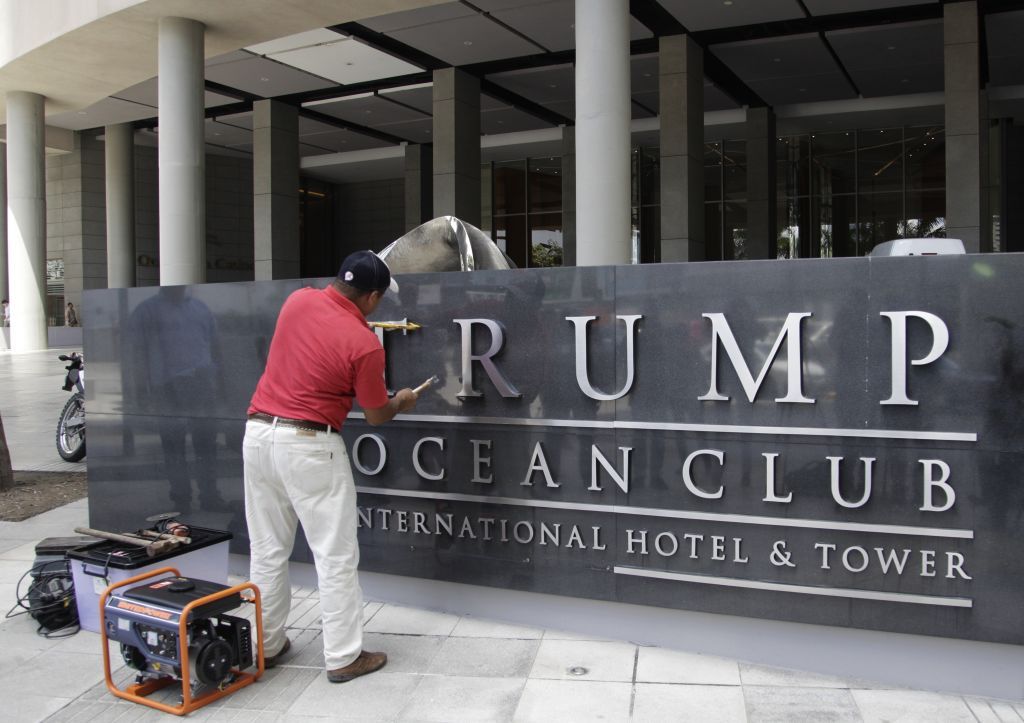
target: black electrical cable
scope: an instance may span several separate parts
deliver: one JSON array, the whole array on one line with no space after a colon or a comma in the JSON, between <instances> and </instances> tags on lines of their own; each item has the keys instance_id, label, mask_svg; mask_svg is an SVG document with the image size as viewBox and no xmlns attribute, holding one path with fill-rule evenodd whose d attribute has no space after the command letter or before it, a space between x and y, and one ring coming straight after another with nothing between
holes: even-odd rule
<instances>
[{"instance_id":1,"label":"black electrical cable","mask_svg":"<svg viewBox=\"0 0 1024 723\"><path fill-rule=\"evenodd\" d=\"M77 633L80 628L72 576L68 561L64 559L47 561L35 564L19 578L16 588L16 602L4 617L8 619L27 614L31 615L39 624L36 633L48 639L68 637ZM22 594L22 585L30 575L32 579L26 592ZM59 591L55 593L53 584L57 585Z\"/></svg>"}]
</instances>

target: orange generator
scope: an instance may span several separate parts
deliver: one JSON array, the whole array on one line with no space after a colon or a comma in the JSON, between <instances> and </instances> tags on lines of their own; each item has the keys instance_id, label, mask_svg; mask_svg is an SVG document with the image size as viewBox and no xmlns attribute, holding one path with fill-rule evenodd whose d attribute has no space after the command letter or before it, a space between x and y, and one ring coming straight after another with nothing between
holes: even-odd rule
<instances>
[{"instance_id":1,"label":"orange generator","mask_svg":"<svg viewBox=\"0 0 1024 723\"><path fill-rule=\"evenodd\" d=\"M100 624L106 685L113 695L177 715L185 715L258 680L264 672L262 615L259 590L253 583L244 583L231 587L181 576L176 568L164 567L111 584L100 597ZM118 642L125 664L137 672L135 683L122 690L112 680L108 641ZM177 706L148 697L179 682L181 695ZM254 645L251 620L228 613L245 604L255 605L256 640Z\"/></svg>"}]
</instances>

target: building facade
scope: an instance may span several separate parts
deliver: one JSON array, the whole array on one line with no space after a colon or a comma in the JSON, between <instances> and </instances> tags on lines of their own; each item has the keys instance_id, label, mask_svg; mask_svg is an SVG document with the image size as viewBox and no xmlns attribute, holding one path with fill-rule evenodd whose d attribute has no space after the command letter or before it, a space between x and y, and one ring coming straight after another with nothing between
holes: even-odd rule
<instances>
[{"instance_id":1,"label":"building facade","mask_svg":"<svg viewBox=\"0 0 1024 723\"><path fill-rule=\"evenodd\" d=\"M880 241L931 234L962 238L970 252L1019 251L1024 57L1014 38L1024 26L1024 3L1011 1L920 2L881 0L739 2L492 0L470 3L409 0L381 3L176 3L126 1L86 13L73 2L57 2L57 13L6 9L5 26L15 29L0 46L6 216L0 228L0 295L12 300L14 349L44 346L47 326L63 324L62 308L88 288L327 276L351 249L381 248L425 219L452 213L488 232L519 267L613 263L862 256Z\"/></svg>"}]
</instances>

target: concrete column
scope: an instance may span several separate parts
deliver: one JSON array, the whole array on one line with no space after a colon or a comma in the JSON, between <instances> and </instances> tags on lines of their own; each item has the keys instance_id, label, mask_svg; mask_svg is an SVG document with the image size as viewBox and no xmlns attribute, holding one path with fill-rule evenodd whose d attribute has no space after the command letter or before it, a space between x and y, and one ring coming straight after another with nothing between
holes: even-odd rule
<instances>
[{"instance_id":1,"label":"concrete column","mask_svg":"<svg viewBox=\"0 0 1024 723\"><path fill-rule=\"evenodd\" d=\"M46 349L48 345L45 309L46 239L45 165L44 156L44 98L36 93L13 91L7 93L7 188L8 266L11 313L11 350L18 351Z\"/></svg>"},{"instance_id":2,"label":"concrete column","mask_svg":"<svg viewBox=\"0 0 1024 723\"><path fill-rule=\"evenodd\" d=\"M196 21L182 18L165 17L159 20L158 64L159 78L159 183L160 285L202 284L206 277L205 190L204 95L204 25Z\"/></svg>"},{"instance_id":3,"label":"concrete column","mask_svg":"<svg viewBox=\"0 0 1024 723\"><path fill-rule=\"evenodd\" d=\"M55 224L56 214L48 213L47 247L54 255L61 255L64 263L64 301L73 303L81 310L82 292L87 289L104 289L108 287L105 191L104 145L91 134L74 132L73 150L68 153L47 156L46 163L48 174L48 201L59 214L59 222Z\"/></svg>"},{"instance_id":4,"label":"concrete column","mask_svg":"<svg viewBox=\"0 0 1024 723\"><path fill-rule=\"evenodd\" d=\"M981 196L982 169L981 164L981 116L979 32L978 4L973 1L943 4L944 24L946 198L946 233L950 237L963 239L967 252L979 252L981 248L981 214L984 207Z\"/></svg>"},{"instance_id":5,"label":"concrete column","mask_svg":"<svg viewBox=\"0 0 1024 723\"><path fill-rule=\"evenodd\" d=\"M747 108L746 115L747 181L747 218L746 259L766 259L771 258L776 230L777 207L776 202L776 125L774 111L768 107Z\"/></svg>"},{"instance_id":6,"label":"concrete column","mask_svg":"<svg viewBox=\"0 0 1024 723\"><path fill-rule=\"evenodd\" d=\"M668 262L705 260L706 256L704 225L703 132L704 119L703 100L703 51L689 36L680 35L659 38L660 199L661 261Z\"/></svg>"},{"instance_id":7,"label":"concrete column","mask_svg":"<svg viewBox=\"0 0 1024 723\"><path fill-rule=\"evenodd\" d=\"M576 220L576 171L575 148L576 138L575 127L569 126L562 126L562 214L563 256L563 266L577 266Z\"/></svg>"},{"instance_id":8,"label":"concrete column","mask_svg":"<svg viewBox=\"0 0 1024 723\"><path fill-rule=\"evenodd\" d=\"M10 289L9 285L8 264L7 219L7 186L6 182L7 168L7 145L0 142L0 209L3 209L0 213L0 299L9 299Z\"/></svg>"},{"instance_id":9,"label":"concrete column","mask_svg":"<svg viewBox=\"0 0 1024 723\"><path fill-rule=\"evenodd\" d=\"M630 130L631 113L629 51L629 33L630 21L628 0L575 0L575 19L576 179L577 265L630 264L631 256L630 154L631 145Z\"/></svg>"},{"instance_id":10,"label":"concrete column","mask_svg":"<svg viewBox=\"0 0 1024 723\"><path fill-rule=\"evenodd\" d=\"M260 100L253 104L254 260L256 280L300 278L299 197L299 173L298 108L272 100Z\"/></svg>"},{"instance_id":11,"label":"concrete column","mask_svg":"<svg viewBox=\"0 0 1024 723\"><path fill-rule=\"evenodd\" d=\"M405 146L404 229L408 232L432 218L432 200L433 196L432 169L433 144L409 144Z\"/></svg>"},{"instance_id":12,"label":"concrete column","mask_svg":"<svg viewBox=\"0 0 1024 723\"><path fill-rule=\"evenodd\" d=\"M433 72L433 217L451 214L475 226L481 225L480 192L480 79L454 68L444 68Z\"/></svg>"},{"instance_id":13,"label":"concrete column","mask_svg":"<svg viewBox=\"0 0 1024 723\"><path fill-rule=\"evenodd\" d=\"M134 176L134 129L131 122L105 126L105 191L107 246L107 274L108 288L130 288L136 286Z\"/></svg>"}]
</instances>

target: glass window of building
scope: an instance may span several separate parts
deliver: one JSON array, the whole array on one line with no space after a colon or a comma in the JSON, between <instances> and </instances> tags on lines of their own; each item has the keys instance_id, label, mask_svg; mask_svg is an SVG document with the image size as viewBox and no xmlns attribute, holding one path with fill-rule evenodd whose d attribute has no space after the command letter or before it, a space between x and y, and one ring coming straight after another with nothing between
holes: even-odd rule
<instances>
[{"instance_id":1,"label":"glass window of building","mask_svg":"<svg viewBox=\"0 0 1024 723\"><path fill-rule=\"evenodd\" d=\"M561 266L563 262L562 207L562 185L561 160L558 156L494 162L492 174L492 216L493 240L518 267Z\"/></svg>"},{"instance_id":2,"label":"glass window of building","mask_svg":"<svg viewBox=\"0 0 1024 723\"><path fill-rule=\"evenodd\" d=\"M46 259L46 297L45 310L47 322L47 326L64 326L65 290L65 264L63 258Z\"/></svg>"},{"instance_id":3,"label":"glass window of building","mask_svg":"<svg viewBox=\"0 0 1024 723\"><path fill-rule=\"evenodd\" d=\"M810 136L793 136L779 138L776 145L777 232L775 236L775 257L780 258L796 258L806 255L802 250L802 245L806 245L809 253L810 241L809 215L806 210L810 195Z\"/></svg>"},{"instance_id":4,"label":"glass window of building","mask_svg":"<svg viewBox=\"0 0 1024 723\"><path fill-rule=\"evenodd\" d=\"M813 207L811 223L808 227L811 236L808 255L814 257L851 256L851 242L854 226L857 170L856 165L856 134L853 130L835 133L816 133L811 136L810 151L810 166Z\"/></svg>"},{"instance_id":5,"label":"glass window of building","mask_svg":"<svg viewBox=\"0 0 1024 723\"><path fill-rule=\"evenodd\" d=\"M529 159L528 190L527 191L528 205L529 251L528 266L533 267L546 267L561 266L563 262L561 157L549 157Z\"/></svg>"},{"instance_id":6,"label":"glass window of building","mask_svg":"<svg viewBox=\"0 0 1024 723\"><path fill-rule=\"evenodd\" d=\"M887 240L917 236L944 235L945 172L942 128L927 127L919 128L896 128L820 133L780 138L777 147L777 258L860 256L868 253L877 244Z\"/></svg>"},{"instance_id":7,"label":"glass window of building","mask_svg":"<svg viewBox=\"0 0 1024 723\"><path fill-rule=\"evenodd\" d=\"M730 260L747 258L747 213L746 206L747 184L746 141L728 141L705 143L704 166L705 214L705 260Z\"/></svg>"},{"instance_id":8,"label":"glass window of building","mask_svg":"<svg viewBox=\"0 0 1024 723\"><path fill-rule=\"evenodd\" d=\"M723 184L722 169L723 143L705 143L704 165L705 171L704 177L705 181L705 202L710 203L722 200L722 188Z\"/></svg>"},{"instance_id":9,"label":"glass window of building","mask_svg":"<svg viewBox=\"0 0 1024 723\"><path fill-rule=\"evenodd\" d=\"M496 162L493 167L492 197L493 221L493 239L500 249L506 253L518 267L526 267L526 160L521 160Z\"/></svg>"},{"instance_id":10,"label":"glass window of building","mask_svg":"<svg viewBox=\"0 0 1024 723\"><path fill-rule=\"evenodd\" d=\"M895 192L902 192L903 170L903 142L901 128L857 131L857 164L858 170L857 189L860 194Z\"/></svg>"},{"instance_id":11,"label":"glass window of building","mask_svg":"<svg viewBox=\"0 0 1024 723\"><path fill-rule=\"evenodd\" d=\"M494 216L494 232L493 239L500 249L505 252L517 267L526 268L526 214L520 214L504 216Z\"/></svg>"},{"instance_id":12,"label":"glass window of building","mask_svg":"<svg viewBox=\"0 0 1024 723\"><path fill-rule=\"evenodd\" d=\"M494 164L493 195L494 200L493 211L495 216L514 214L521 214L526 212L526 160L521 160L498 162Z\"/></svg>"},{"instance_id":13,"label":"glass window of building","mask_svg":"<svg viewBox=\"0 0 1024 723\"><path fill-rule=\"evenodd\" d=\"M907 128L905 137L906 157L906 194L904 227L900 230L903 237L921 237L941 235L945 234L945 135L942 128Z\"/></svg>"},{"instance_id":14,"label":"glass window of building","mask_svg":"<svg viewBox=\"0 0 1024 723\"><path fill-rule=\"evenodd\" d=\"M631 176L632 244L631 263L655 263L660 261L660 149L656 147L634 147L632 154Z\"/></svg>"},{"instance_id":15,"label":"glass window of building","mask_svg":"<svg viewBox=\"0 0 1024 723\"><path fill-rule=\"evenodd\" d=\"M776 258L785 259L806 257L809 253L803 249L810 249L810 241L811 233L809 208L811 199L807 196L786 196L777 198L777 215Z\"/></svg>"},{"instance_id":16,"label":"glass window of building","mask_svg":"<svg viewBox=\"0 0 1024 723\"><path fill-rule=\"evenodd\" d=\"M894 238L945 235L945 153L943 128L935 126L841 131L778 137L776 145L776 230L772 256L779 259L858 256L867 254L877 244ZM562 265L561 161L558 157L495 162L492 176L493 238L519 267ZM704 144L705 247L707 260L740 260L750 258L747 235L748 204L746 140L724 140ZM634 263L660 262L660 148L646 146L633 148L631 169L632 259Z\"/></svg>"},{"instance_id":17,"label":"glass window of building","mask_svg":"<svg viewBox=\"0 0 1024 723\"><path fill-rule=\"evenodd\" d=\"M310 178L301 178L300 182L299 195L299 220L300 272L303 277L312 278L336 274L342 259L335 224L335 185Z\"/></svg>"}]
</instances>

